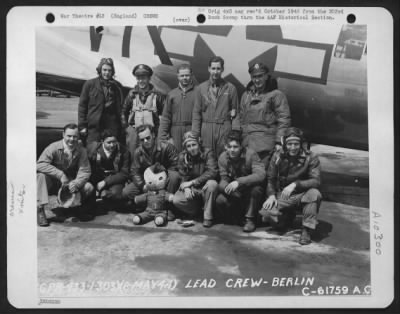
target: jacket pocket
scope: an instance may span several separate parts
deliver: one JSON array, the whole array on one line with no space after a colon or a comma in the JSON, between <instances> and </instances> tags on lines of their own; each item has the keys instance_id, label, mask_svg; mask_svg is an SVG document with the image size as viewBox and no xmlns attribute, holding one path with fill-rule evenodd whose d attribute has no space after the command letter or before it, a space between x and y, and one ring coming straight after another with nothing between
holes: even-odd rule
<instances>
[{"instance_id":1,"label":"jacket pocket","mask_svg":"<svg viewBox=\"0 0 400 314\"><path fill-rule=\"evenodd\" d=\"M91 98L96 98L99 93L99 90L96 88L92 88L89 92L90 99Z\"/></svg>"},{"instance_id":2,"label":"jacket pocket","mask_svg":"<svg viewBox=\"0 0 400 314\"><path fill-rule=\"evenodd\" d=\"M95 88L96 89L92 89L89 94L89 106L95 106L99 104L100 102L104 101L101 96L101 91Z\"/></svg>"}]
</instances>

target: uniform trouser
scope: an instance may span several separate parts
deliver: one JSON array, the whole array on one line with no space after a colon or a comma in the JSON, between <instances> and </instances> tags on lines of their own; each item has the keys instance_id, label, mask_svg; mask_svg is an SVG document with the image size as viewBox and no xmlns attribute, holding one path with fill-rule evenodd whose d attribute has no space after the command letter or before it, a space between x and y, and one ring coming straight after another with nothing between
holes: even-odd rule
<instances>
[{"instance_id":1,"label":"uniform trouser","mask_svg":"<svg viewBox=\"0 0 400 314\"><path fill-rule=\"evenodd\" d=\"M140 217L140 224L144 224L153 220L157 217L162 217L165 223L167 220L167 214L166 210L164 211L156 211L158 212L148 209L146 209L146 210L140 213L139 213L135 215Z\"/></svg>"},{"instance_id":2,"label":"uniform trouser","mask_svg":"<svg viewBox=\"0 0 400 314\"><path fill-rule=\"evenodd\" d=\"M264 192L261 186L255 186L247 188L239 190L241 191L236 191L232 194L228 195L224 192L218 195L216 202L216 212L219 218L225 222L237 224L243 220L243 217L251 219L255 219L258 211L261 206L262 201Z\"/></svg>"},{"instance_id":3,"label":"uniform trouser","mask_svg":"<svg viewBox=\"0 0 400 314\"><path fill-rule=\"evenodd\" d=\"M86 144L86 148L88 156L91 156L96 153L95 152L100 142L101 141L95 140L91 141L88 139L87 138Z\"/></svg>"},{"instance_id":4,"label":"uniform trouser","mask_svg":"<svg viewBox=\"0 0 400 314\"><path fill-rule=\"evenodd\" d=\"M124 186L123 184L115 184L103 190L110 192L109 193L108 199L117 201L122 200L122 193Z\"/></svg>"},{"instance_id":5,"label":"uniform trouser","mask_svg":"<svg viewBox=\"0 0 400 314\"><path fill-rule=\"evenodd\" d=\"M42 173L37 173L37 206L41 206L45 205L49 203L49 195L56 195L58 191L61 186L61 182L58 179ZM81 193L81 201L87 201L91 199L94 193L94 188L92 184L87 181L82 188L78 191Z\"/></svg>"},{"instance_id":6,"label":"uniform trouser","mask_svg":"<svg viewBox=\"0 0 400 314\"><path fill-rule=\"evenodd\" d=\"M232 128L230 120L227 120L222 123L203 122L201 128L201 137L203 142L203 146L213 150L218 158L223 151L225 150L224 145L225 147L225 138Z\"/></svg>"},{"instance_id":7,"label":"uniform trouser","mask_svg":"<svg viewBox=\"0 0 400 314\"><path fill-rule=\"evenodd\" d=\"M261 161L264 165L266 170L268 169L269 163L271 156L271 151L262 151L257 153L261 160Z\"/></svg>"},{"instance_id":8,"label":"uniform trouser","mask_svg":"<svg viewBox=\"0 0 400 314\"><path fill-rule=\"evenodd\" d=\"M125 206L123 196L122 198L122 193L124 186L123 184L115 184L103 190L107 192L107 195L102 197L102 199L104 203L108 210L110 210Z\"/></svg>"},{"instance_id":9,"label":"uniform trouser","mask_svg":"<svg viewBox=\"0 0 400 314\"><path fill-rule=\"evenodd\" d=\"M283 200L279 194L277 199L278 203L276 209L279 213L279 215L271 215L268 217L270 222L277 227L285 226L286 224L290 223L295 219L296 215L296 210L302 209L302 225L311 229L315 229L317 224L318 224L317 217L322 197L320 193L317 189L313 188L303 193L295 194L291 195L289 199Z\"/></svg>"},{"instance_id":10,"label":"uniform trouser","mask_svg":"<svg viewBox=\"0 0 400 314\"><path fill-rule=\"evenodd\" d=\"M168 181L166 189L168 193L174 194L178 189L180 184L181 178L178 172L173 170L168 170ZM142 188L138 187L135 183L132 182L127 185L123 188L122 195L123 199L127 199L134 200L135 196L142 194L143 192Z\"/></svg>"},{"instance_id":11,"label":"uniform trouser","mask_svg":"<svg viewBox=\"0 0 400 314\"><path fill-rule=\"evenodd\" d=\"M173 122L171 127L170 134L171 134L172 142L170 140L170 143L174 145L180 153L183 149L182 144L182 140L183 136L186 132L191 130L191 123L185 124L182 123L182 125L177 122Z\"/></svg>"},{"instance_id":12,"label":"uniform trouser","mask_svg":"<svg viewBox=\"0 0 400 314\"><path fill-rule=\"evenodd\" d=\"M137 133L135 127L131 125L129 125L126 130L126 145L133 159L134 153L138 145L137 144Z\"/></svg>"},{"instance_id":13,"label":"uniform trouser","mask_svg":"<svg viewBox=\"0 0 400 314\"><path fill-rule=\"evenodd\" d=\"M185 195L183 191L177 191L174 196L173 201L173 205L179 210L191 216L196 216L203 206L204 215L204 219L211 220L214 218L213 213L215 206L215 202L218 192L218 183L214 180L208 180L206 184L207 188L203 191L202 189L191 189L195 192L195 197L190 200L186 199Z\"/></svg>"}]
</instances>

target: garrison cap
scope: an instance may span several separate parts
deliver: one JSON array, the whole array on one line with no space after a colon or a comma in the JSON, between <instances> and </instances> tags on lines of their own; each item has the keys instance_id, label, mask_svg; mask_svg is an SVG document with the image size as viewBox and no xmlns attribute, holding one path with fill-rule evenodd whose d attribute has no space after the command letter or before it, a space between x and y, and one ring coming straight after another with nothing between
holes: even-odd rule
<instances>
[{"instance_id":1,"label":"garrison cap","mask_svg":"<svg viewBox=\"0 0 400 314\"><path fill-rule=\"evenodd\" d=\"M251 75L261 73L268 73L269 71L268 67L262 63L254 63L254 64L250 66L248 71Z\"/></svg>"},{"instance_id":2,"label":"garrison cap","mask_svg":"<svg viewBox=\"0 0 400 314\"><path fill-rule=\"evenodd\" d=\"M145 74L146 75L152 76L153 72L153 71L148 65L142 64L138 64L140 65L136 65L133 70L132 73L134 76L141 75Z\"/></svg>"}]
</instances>

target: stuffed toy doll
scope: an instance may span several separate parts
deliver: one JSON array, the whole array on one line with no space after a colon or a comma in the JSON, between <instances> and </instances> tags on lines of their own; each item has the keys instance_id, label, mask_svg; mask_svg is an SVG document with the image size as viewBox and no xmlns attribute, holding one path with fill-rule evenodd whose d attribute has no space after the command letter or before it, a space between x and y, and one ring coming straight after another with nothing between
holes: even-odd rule
<instances>
[{"instance_id":1,"label":"stuffed toy doll","mask_svg":"<svg viewBox=\"0 0 400 314\"><path fill-rule=\"evenodd\" d=\"M165 190L168 180L167 170L163 166L158 163L146 169L144 173L145 189L147 192L135 197L135 204L145 204L146 208L144 211L133 216L133 222L135 225L144 224L154 219L156 226L163 226L167 224L167 213L168 203L173 201L173 194L169 193Z\"/></svg>"}]
</instances>

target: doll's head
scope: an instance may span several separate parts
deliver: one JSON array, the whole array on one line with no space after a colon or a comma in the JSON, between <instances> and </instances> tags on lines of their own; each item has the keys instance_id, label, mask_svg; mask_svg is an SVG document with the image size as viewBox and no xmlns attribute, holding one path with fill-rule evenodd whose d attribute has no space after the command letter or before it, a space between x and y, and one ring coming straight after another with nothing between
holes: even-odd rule
<instances>
[{"instance_id":1,"label":"doll's head","mask_svg":"<svg viewBox=\"0 0 400 314\"><path fill-rule=\"evenodd\" d=\"M156 164L147 168L144 173L144 179L146 186L149 191L158 191L164 189L165 189L168 179L167 171L163 166L158 163L156 163Z\"/></svg>"}]
</instances>

